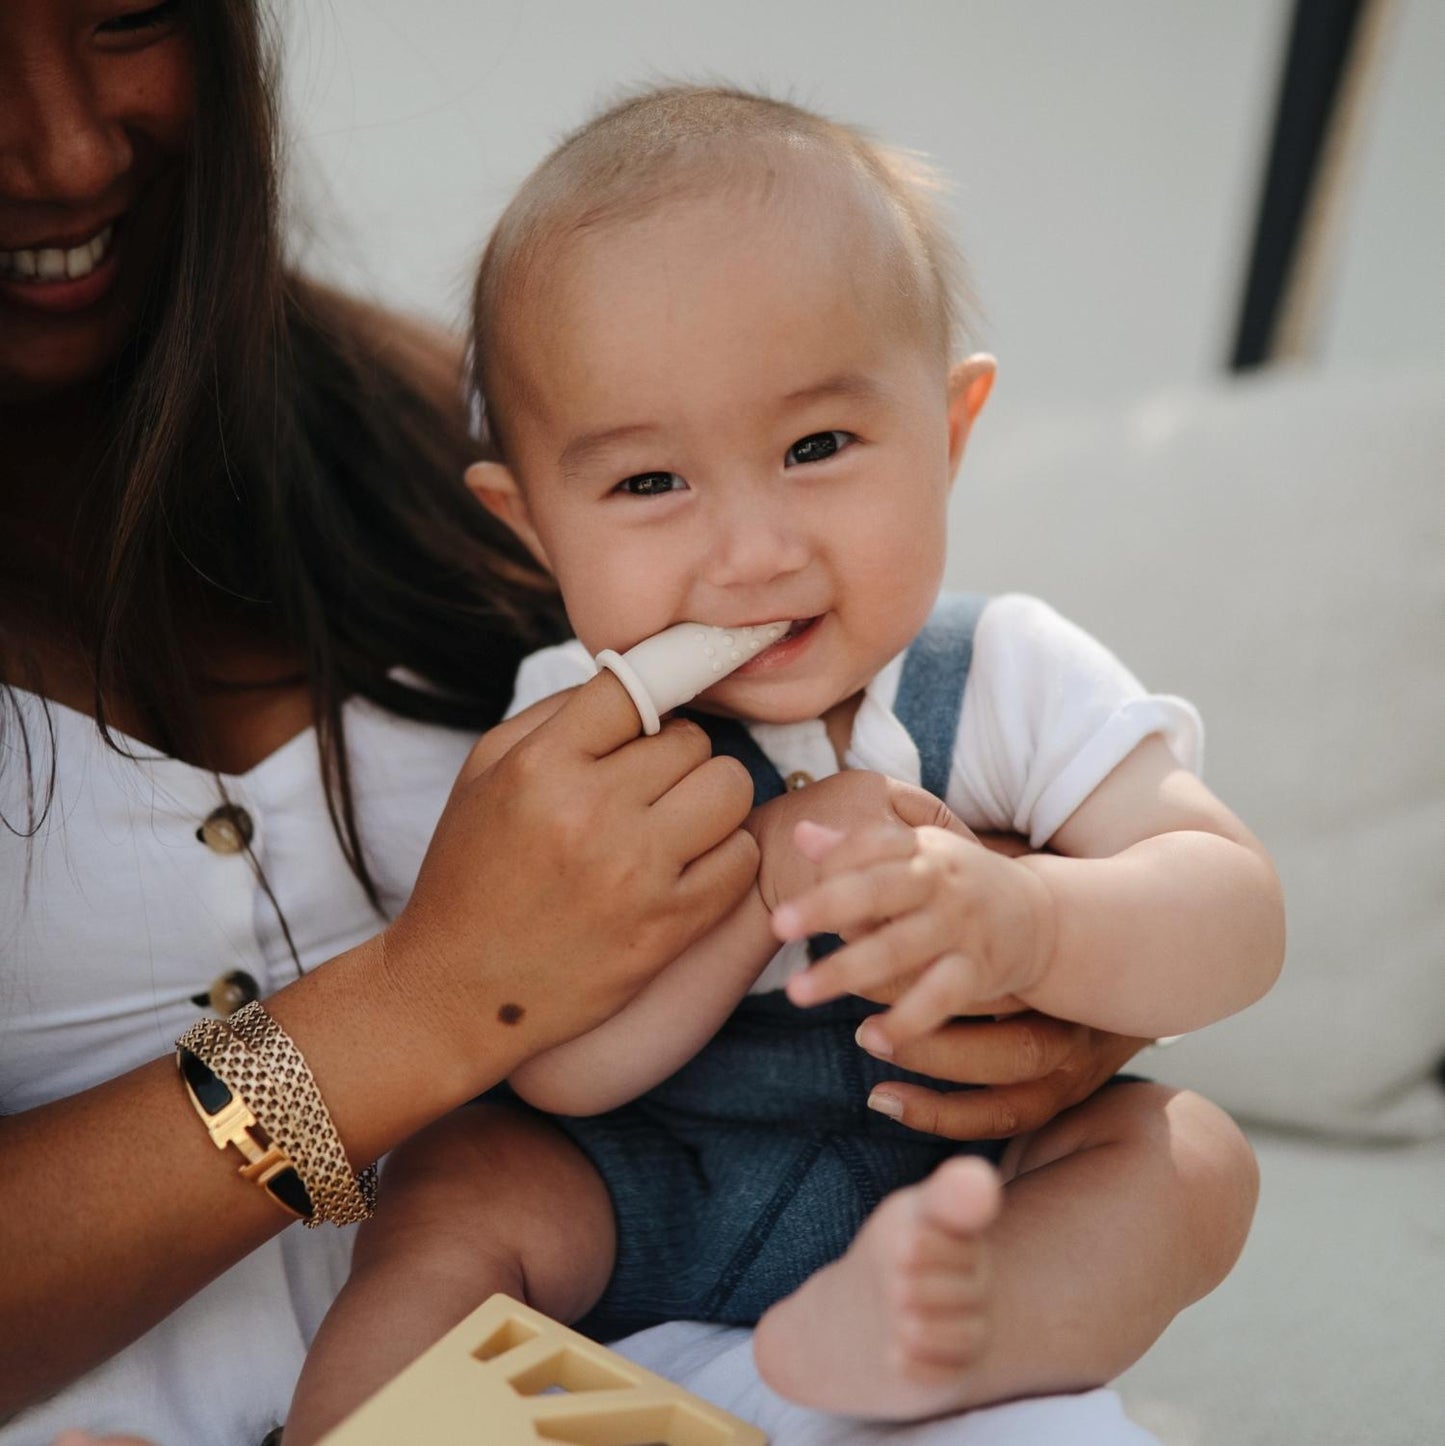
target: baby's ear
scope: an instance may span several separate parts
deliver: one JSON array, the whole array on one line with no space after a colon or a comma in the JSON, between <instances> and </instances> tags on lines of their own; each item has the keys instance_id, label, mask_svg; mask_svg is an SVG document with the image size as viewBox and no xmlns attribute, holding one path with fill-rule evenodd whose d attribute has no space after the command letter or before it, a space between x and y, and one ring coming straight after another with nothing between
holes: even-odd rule
<instances>
[{"instance_id":1,"label":"baby's ear","mask_svg":"<svg viewBox=\"0 0 1445 1446\"><path fill-rule=\"evenodd\" d=\"M996 373L996 360L988 353L976 353L953 366L950 371L948 381L949 456L951 470L955 470L960 463L971 426L981 411L991 391Z\"/></svg>"},{"instance_id":2,"label":"baby's ear","mask_svg":"<svg viewBox=\"0 0 1445 1446\"><path fill-rule=\"evenodd\" d=\"M466 486L483 506L507 525L519 538L542 566L550 570L550 564L532 521L525 497L510 469L498 462L480 461L467 466L464 475Z\"/></svg>"}]
</instances>

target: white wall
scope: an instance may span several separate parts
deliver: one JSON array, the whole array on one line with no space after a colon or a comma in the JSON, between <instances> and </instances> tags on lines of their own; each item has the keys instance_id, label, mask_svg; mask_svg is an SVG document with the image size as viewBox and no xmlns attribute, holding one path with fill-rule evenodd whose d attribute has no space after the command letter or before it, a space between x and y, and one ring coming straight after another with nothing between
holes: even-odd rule
<instances>
[{"instance_id":1,"label":"white wall","mask_svg":"<svg viewBox=\"0 0 1445 1446\"><path fill-rule=\"evenodd\" d=\"M404 7L381 0L289 0L284 11L289 96L304 140L299 169L317 238L314 263L393 302L458 319L473 254L511 188L555 139L622 86L662 77L717 77L782 93L932 155L955 184L956 233L971 260L986 315L980 340L1002 358L1000 402L1104 400L1211 373L1226 349L1287 10L1285 0L1034 0L1027 5L968 0L625 0L412 0Z\"/></svg>"},{"instance_id":2,"label":"white wall","mask_svg":"<svg viewBox=\"0 0 1445 1446\"><path fill-rule=\"evenodd\" d=\"M1385 16L1378 90L1365 116L1332 281L1320 337L1323 358L1330 367L1372 366L1445 357L1445 0L1397 0Z\"/></svg>"},{"instance_id":3,"label":"white wall","mask_svg":"<svg viewBox=\"0 0 1445 1446\"><path fill-rule=\"evenodd\" d=\"M654 78L714 78L769 88L930 154L953 181L955 230L972 263L985 314L979 340L1002 360L994 411L1028 414L1036 404L1104 402L1216 375L1231 341L1291 0L710 0L356 0L278 0L290 105L299 126L294 168L314 266L393 303L459 322L473 255L512 187L561 134L622 88ZM1381 85L1367 116L1320 334L1322 364L1333 367L1445 356L1445 0L1396 0L1385 36Z\"/></svg>"}]
</instances>

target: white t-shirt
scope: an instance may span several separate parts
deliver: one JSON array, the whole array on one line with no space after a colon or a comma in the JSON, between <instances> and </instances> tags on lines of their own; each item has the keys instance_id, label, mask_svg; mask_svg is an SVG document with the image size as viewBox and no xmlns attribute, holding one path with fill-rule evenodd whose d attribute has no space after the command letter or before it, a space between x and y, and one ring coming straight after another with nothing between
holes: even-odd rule
<instances>
[{"instance_id":1,"label":"white t-shirt","mask_svg":"<svg viewBox=\"0 0 1445 1446\"><path fill-rule=\"evenodd\" d=\"M207 1011L192 1000L222 974L243 969L267 995L297 977L274 908L242 853L220 854L196 837L198 827L221 802L213 775L132 742L133 761L106 747L90 716L50 703L16 690L12 695L37 755L31 769L38 802L46 793L53 725L56 766L54 795L38 834L28 841L0 824L0 1113L16 1113L77 1092L172 1051L177 1036ZM284 1416L308 1343L347 1274L353 1229L306 1229L297 1222L235 1265L141 1338L49 1401L0 1426L2 1446L48 1446L65 1427L135 1433L166 1446L255 1446ZM243 775L225 777L226 792L252 823L254 849L279 902L305 970L361 942L382 925L345 862L325 806L315 734L308 730ZM359 699L344 712L361 837L388 915L408 898L430 835L474 737L397 718ZM24 826L29 803L17 716L3 712L0 812L12 827ZM0 1259L24 1249L0 1219ZM197 1148L210 1149L197 1123ZM98 1217L109 1202L91 1201Z\"/></svg>"},{"instance_id":2,"label":"white t-shirt","mask_svg":"<svg viewBox=\"0 0 1445 1446\"><path fill-rule=\"evenodd\" d=\"M1181 765L1197 773L1202 765L1202 725L1195 707L1179 697L1150 694L1106 647L1036 598L1009 593L989 600L978 619L971 667L956 735L945 802L964 823L978 831L1011 831L1027 837L1034 848L1042 847L1102 780L1147 736L1160 733ZM904 658L900 653L869 682L855 719L843 766L882 773L916 785L920 782L919 752L893 710ZM750 734L784 778L798 771L818 780L840 770L820 719L788 724L748 723ZM537 652L523 662L509 714L588 679L597 669L583 646L575 640ZM805 944L795 942L779 950L750 991L774 990L807 964Z\"/></svg>"}]
</instances>

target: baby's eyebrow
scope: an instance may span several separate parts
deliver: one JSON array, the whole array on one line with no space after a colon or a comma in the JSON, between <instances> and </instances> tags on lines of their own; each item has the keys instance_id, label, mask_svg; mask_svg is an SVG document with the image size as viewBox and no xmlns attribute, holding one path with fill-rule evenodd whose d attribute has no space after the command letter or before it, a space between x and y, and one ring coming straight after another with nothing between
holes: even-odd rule
<instances>
[{"instance_id":1,"label":"baby's eyebrow","mask_svg":"<svg viewBox=\"0 0 1445 1446\"><path fill-rule=\"evenodd\" d=\"M639 423L617 426L583 433L569 441L560 454L558 465L564 476L574 475L596 454L620 443L659 434L659 428L651 424Z\"/></svg>"},{"instance_id":2,"label":"baby's eyebrow","mask_svg":"<svg viewBox=\"0 0 1445 1446\"><path fill-rule=\"evenodd\" d=\"M795 406L833 398L840 398L864 401L875 400L883 395L883 389L873 378L861 373L849 372L834 375L822 381L796 390L786 395L782 400L784 406Z\"/></svg>"}]
</instances>

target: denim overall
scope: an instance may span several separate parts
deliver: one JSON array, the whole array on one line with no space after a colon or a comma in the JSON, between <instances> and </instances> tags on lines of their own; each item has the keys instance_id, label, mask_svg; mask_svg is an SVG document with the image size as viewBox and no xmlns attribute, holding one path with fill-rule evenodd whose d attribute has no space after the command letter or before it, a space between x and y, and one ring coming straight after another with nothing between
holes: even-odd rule
<instances>
[{"instance_id":1,"label":"denim overall","mask_svg":"<svg viewBox=\"0 0 1445 1446\"><path fill-rule=\"evenodd\" d=\"M616 1266L603 1298L577 1328L605 1340L676 1318L747 1325L847 1248L867 1215L892 1191L921 1180L949 1155L971 1152L997 1161L1005 1141L953 1142L914 1132L865 1107L871 1087L888 1080L931 1081L868 1056L853 1040L859 1023L880 1007L855 997L801 1010L776 991L745 997L712 1040L675 1074L627 1105L596 1117L555 1119L598 1169L611 1194L618 1234ZM982 597L943 598L905 657L894 711L920 750L923 786L941 798L946 786ZM713 739L714 752L738 757L752 773L758 805L784 792L783 781L741 723L694 713ZM815 958L840 941L821 935L811 942Z\"/></svg>"}]
</instances>

